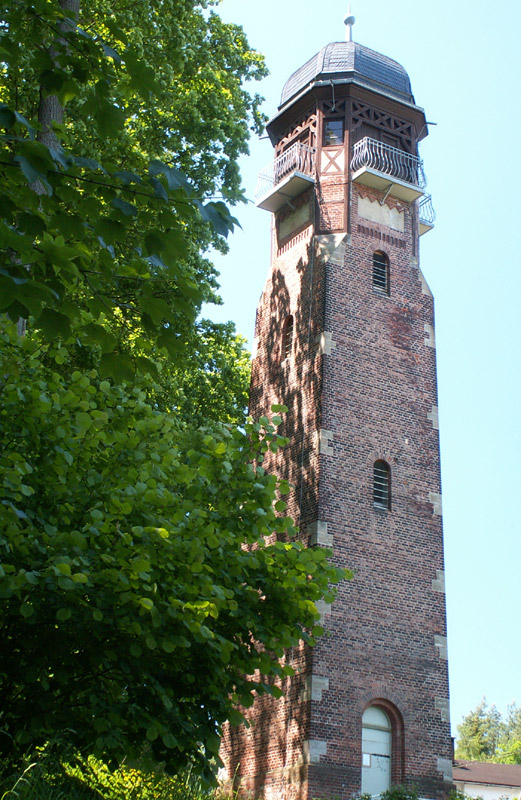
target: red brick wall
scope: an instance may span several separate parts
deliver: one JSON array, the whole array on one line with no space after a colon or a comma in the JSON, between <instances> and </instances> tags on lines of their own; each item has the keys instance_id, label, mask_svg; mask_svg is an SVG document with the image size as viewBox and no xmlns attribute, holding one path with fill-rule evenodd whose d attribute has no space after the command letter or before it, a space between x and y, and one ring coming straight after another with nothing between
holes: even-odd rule
<instances>
[{"instance_id":1,"label":"red brick wall","mask_svg":"<svg viewBox=\"0 0 521 800\"><path fill-rule=\"evenodd\" d=\"M311 709L311 738L327 741L327 753L310 772L311 796L345 796L360 790L361 720L365 706L380 698L395 707L404 732L394 731L393 782L415 782L424 797L440 796L446 787L437 768L437 758L450 759L450 729L435 706L448 698L447 661L440 658L435 636L446 637L444 594L432 587L443 567L442 525L429 495L441 493L438 431L433 427L432 412L437 403L435 349L428 345L425 324L433 326L433 300L424 292L413 250L412 212L406 212L406 228L403 234L357 217L357 190L353 190L353 232L342 266L328 265L325 324L337 345L332 354L324 359L321 426L334 434L330 446L334 452L320 456L319 520L327 523L337 562L356 571L354 580L342 586L328 622L331 637L320 642L313 655L313 673L329 677L329 689ZM392 508L389 512L372 506L372 467L377 459L384 459L391 467ZM372 255L376 249L385 251L390 261L391 296L382 295L372 288Z\"/></svg>"}]
</instances>

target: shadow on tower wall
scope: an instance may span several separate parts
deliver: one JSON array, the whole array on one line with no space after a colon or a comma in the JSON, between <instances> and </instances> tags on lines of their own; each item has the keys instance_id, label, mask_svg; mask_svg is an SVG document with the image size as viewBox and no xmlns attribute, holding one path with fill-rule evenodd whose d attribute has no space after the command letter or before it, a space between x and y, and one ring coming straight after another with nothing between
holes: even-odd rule
<instances>
[{"instance_id":1,"label":"shadow on tower wall","mask_svg":"<svg viewBox=\"0 0 521 800\"><path fill-rule=\"evenodd\" d=\"M320 399L322 375L322 358L319 351L320 338L324 328L324 265L315 258L311 226L307 240L299 245L301 256L295 266L295 251L285 249L288 256L277 254L257 311L256 332L258 351L253 363L250 396L250 412L254 418L270 414L271 406L278 402L288 406L278 433L290 439L288 445L277 453L267 453L263 465L266 469L289 481L293 488L291 494L284 498L288 504L287 514L293 518L300 531L299 536L305 544L309 544L308 526L317 520L319 492L319 472L318 432L320 428ZM287 800L307 800L307 768L304 755L304 743L309 737L309 704L312 651L302 643L286 652L286 661L295 669L295 675L279 684L284 696L278 700L266 695L256 698L253 708L245 711L250 727L227 727L223 739L222 755L239 796L271 799L283 797ZM286 358L284 340L284 323L290 315L294 318L291 352Z\"/></svg>"}]
</instances>

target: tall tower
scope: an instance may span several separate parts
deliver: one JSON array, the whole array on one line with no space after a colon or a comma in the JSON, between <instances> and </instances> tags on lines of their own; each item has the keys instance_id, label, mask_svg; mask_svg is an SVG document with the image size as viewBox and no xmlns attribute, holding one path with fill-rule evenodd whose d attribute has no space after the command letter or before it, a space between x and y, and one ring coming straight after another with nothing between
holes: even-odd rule
<instances>
[{"instance_id":1,"label":"tall tower","mask_svg":"<svg viewBox=\"0 0 521 800\"><path fill-rule=\"evenodd\" d=\"M449 707L433 299L419 266L419 237L434 224L417 143L428 134L424 112L415 102L407 73L397 62L351 40L352 17L347 17L348 40L327 45L287 80L278 112L267 125L275 159L262 175L258 206L272 213L272 266L258 307L251 393L251 412L257 416L268 412L272 403L285 403L289 408L282 433L290 437L290 446L272 458L267 467L290 480L294 488L289 508L308 547L331 547L335 562L354 571L354 580L344 583L333 606L322 609L327 633L313 650L296 648L286 656L297 672L283 687L283 700L260 698L251 715L251 728L228 730L223 749L229 773L239 778L244 792L271 800L346 798L361 792L376 795L395 784L415 784L423 798L442 798L450 787L452 770Z\"/></svg>"}]
</instances>

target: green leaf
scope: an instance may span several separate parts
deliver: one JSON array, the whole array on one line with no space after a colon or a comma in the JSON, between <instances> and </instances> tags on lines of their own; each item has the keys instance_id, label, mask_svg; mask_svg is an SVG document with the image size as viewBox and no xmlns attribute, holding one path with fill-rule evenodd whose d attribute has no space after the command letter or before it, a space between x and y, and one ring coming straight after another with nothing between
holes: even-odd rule
<instances>
[{"instance_id":1,"label":"green leaf","mask_svg":"<svg viewBox=\"0 0 521 800\"><path fill-rule=\"evenodd\" d=\"M33 606L28 604L29 603L23 603L20 608L20 612L23 617L27 619L28 618L34 614L34 610Z\"/></svg>"},{"instance_id":2,"label":"green leaf","mask_svg":"<svg viewBox=\"0 0 521 800\"><path fill-rule=\"evenodd\" d=\"M139 599L139 601L140 605L145 609L150 611L154 607L154 603L151 599L146 597L143 597Z\"/></svg>"},{"instance_id":3,"label":"green leaf","mask_svg":"<svg viewBox=\"0 0 521 800\"><path fill-rule=\"evenodd\" d=\"M155 741L158 737L159 734L156 726L155 725L151 725L147 728L146 733L146 735L147 739L151 742Z\"/></svg>"},{"instance_id":4,"label":"green leaf","mask_svg":"<svg viewBox=\"0 0 521 800\"><path fill-rule=\"evenodd\" d=\"M126 228L119 221L104 217L99 220L94 227L94 231L97 236L102 237L104 241L108 246L124 240L127 234Z\"/></svg>"},{"instance_id":5,"label":"green leaf","mask_svg":"<svg viewBox=\"0 0 521 800\"><path fill-rule=\"evenodd\" d=\"M105 138L113 138L118 135L123 128L125 123L126 117L125 113L119 108L115 106L102 105L100 109L96 112L94 116L100 135Z\"/></svg>"},{"instance_id":6,"label":"green leaf","mask_svg":"<svg viewBox=\"0 0 521 800\"><path fill-rule=\"evenodd\" d=\"M117 197L112 200L112 205L119 210L126 216L133 216L137 215L137 210L135 206L120 198Z\"/></svg>"},{"instance_id":7,"label":"green leaf","mask_svg":"<svg viewBox=\"0 0 521 800\"><path fill-rule=\"evenodd\" d=\"M166 248L166 243L160 231L156 230L149 230L145 235L144 239L145 249L148 255L159 253Z\"/></svg>"},{"instance_id":8,"label":"green leaf","mask_svg":"<svg viewBox=\"0 0 521 800\"><path fill-rule=\"evenodd\" d=\"M67 621L67 620L71 618L72 614L72 612L70 608L62 608L57 611L56 616L57 620L61 622Z\"/></svg>"},{"instance_id":9,"label":"green leaf","mask_svg":"<svg viewBox=\"0 0 521 800\"><path fill-rule=\"evenodd\" d=\"M162 739L163 743L167 748L172 749L178 747L178 743L177 739L170 733L168 733L164 735L163 734Z\"/></svg>"},{"instance_id":10,"label":"green leaf","mask_svg":"<svg viewBox=\"0 0 521 800\"><path fill-rule=\"evenodd\" d=\"M131 382L134 378L134 366L132 361L128 356L124 356L116 353L105 353L101 356L100 361L99 368L101 376L107 378L113 378L117 383L125 381Z\"/></svg>"},{"instance_id":11,"label":"green leaf","mask_svg":"<svg viewBox=\"0 0 521 800\"><path fill-rule=\"evenodd\" d=\"M88 323L83 329L81 335L83 342L87 344L94 344L99 345L102 354L108 353L112 353L118 343L116 338L112 333L102 326L96 323Z\"/></svg>"},{"instance_id":12,"label":"green leaf","mask_svg":"<svg viewBox=\"0 0 521 800\"><path fill-rule=\"evenodd\" d=\"M5 105L0 105L0 127L6 128L10 128L14 126L16 119L15 113Z\"/></svg>"},{"instance_id":13,"label":"green leaf","mask_svg":"<svg viewBox=\"0 0 521 800\"><path fill-rule=\"evenodd\" d=\"M154 324L158 325L165 319L169 320L172 316L172 309L166 301L160 298L143 296L141 299L141 309L150 316Z\"/></svg>"},{"instance_id":14,"label":"green leaf","mask_svg":"<svg viewBox=\"0 0 521 800\"><path fill-rule=\"evenodd\" d=\"M59 312L49 308L44 308L42 312L35 323L36 327L42 330L46 337L50 338L61 337L66 338L70 335L71 331L70 321L68 317Z\"/></svg>"},{"instance_id":15,"label":"green leaf","mask_svg":"<svg viewBox=\"0 0 521 800\"><path fill-rule=\"evenodd\" d=\"M219 752L221 741L219 736L215 735L212 735L206 738L205 745L207 750L211 753L216 754Z\"/></svg>"},{"instance_id":16,"label":"green leaf","mask_svg":"<svg viewBox=\"0 0 521 800\"><path fill-rule=\"evenodd\" d=\"M157 160L153 160L150 164L149 169L149 174L154 177L161 174L166 175L168 187L171 190L175 190L181 187L191 190L191 184L185 174L178 169L171 167Z\"/></svg>"},{"instance_id":17,"label":"green leaf","mask_svg":"<svg viewBox=\"0 0 521 800\"><path fill-rule=\"evenodd\" d=\"M30 185L34 184L39 181L44 187L49 196L53 195L53 190L47 179L46 175L38 170L29 160L26 156L18 154L14 158L14 162L18 163L25 177Z\"/></svg>"},{"instance_id":18,"label":"green leaf","mask_svg":"<svg viewBox=\"0 0 521 800\"><path fill-rule=\"evenodd\" d=\"M143 182L141 177L135 173L125 170L120 170L112 173L114 177L122 181L122 182L126 187L132 183L140 184Z\"/></svg>"},{"instance_id":19,"label":"green leaf","mask_svg":"<svg viewBox=\"0 0 521 800\"><path fill-rule=\"evenodd\" d=\"M79 94L80 94L81 88L75 81L70 80L66 80L62 85L58 93L58 98L61 105L64 106L71 100Z\"/></svg>"}]
</instances>

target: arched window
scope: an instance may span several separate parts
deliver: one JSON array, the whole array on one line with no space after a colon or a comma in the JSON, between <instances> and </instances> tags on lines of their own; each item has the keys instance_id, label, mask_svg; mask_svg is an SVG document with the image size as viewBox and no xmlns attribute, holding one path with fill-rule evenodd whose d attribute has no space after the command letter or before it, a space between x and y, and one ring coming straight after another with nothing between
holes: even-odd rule
<instances>
[{"instance_id":1,"label":"arched window","mask_svg":"<svg viewBox=\"0 0 521 800\"><path fill-rule=\"evenodd\" d=\"M389 789L391 785L391 777L392 743L393 735L391 722L386 712L378 706L369 706L365 711L362 718L362 774L361 793L373 796L381 794Z\"/></svg>"},{"instance_id":2,"label":"arched window","mask_svg":"<svg viewBox=\"0 0 521 800\"><path fill-rule=\"evenodd\" d=\"M389 260L386 254L381 251L376 251L373 255L373 279L372 277L373 288L382 293L389 294L390 292L389 265Z\"/></svg>"},{"instance_id":3,"label":"arched window","mask_svg":"<svg viewBox=\"0 0 521 800\"><path fill-rule=\"evenodd\" d=\"M289 315L286 319L284 323L283 329L282 344L282 359L288 359L291 355L292 351L293 341L294 323L293 316Z\"/></svg>"},{"instance_id":4,"label":"arched window","mask_svg":"<svg viewBox=\"0 0 521 800\"><path fill-rule=\"evenodd\" d=\"M390 467L384 460L379 460L374 463L373 478L373 502L375 507L385 509L391 509L391 494Z\"/></svg>"}]
</instances>

